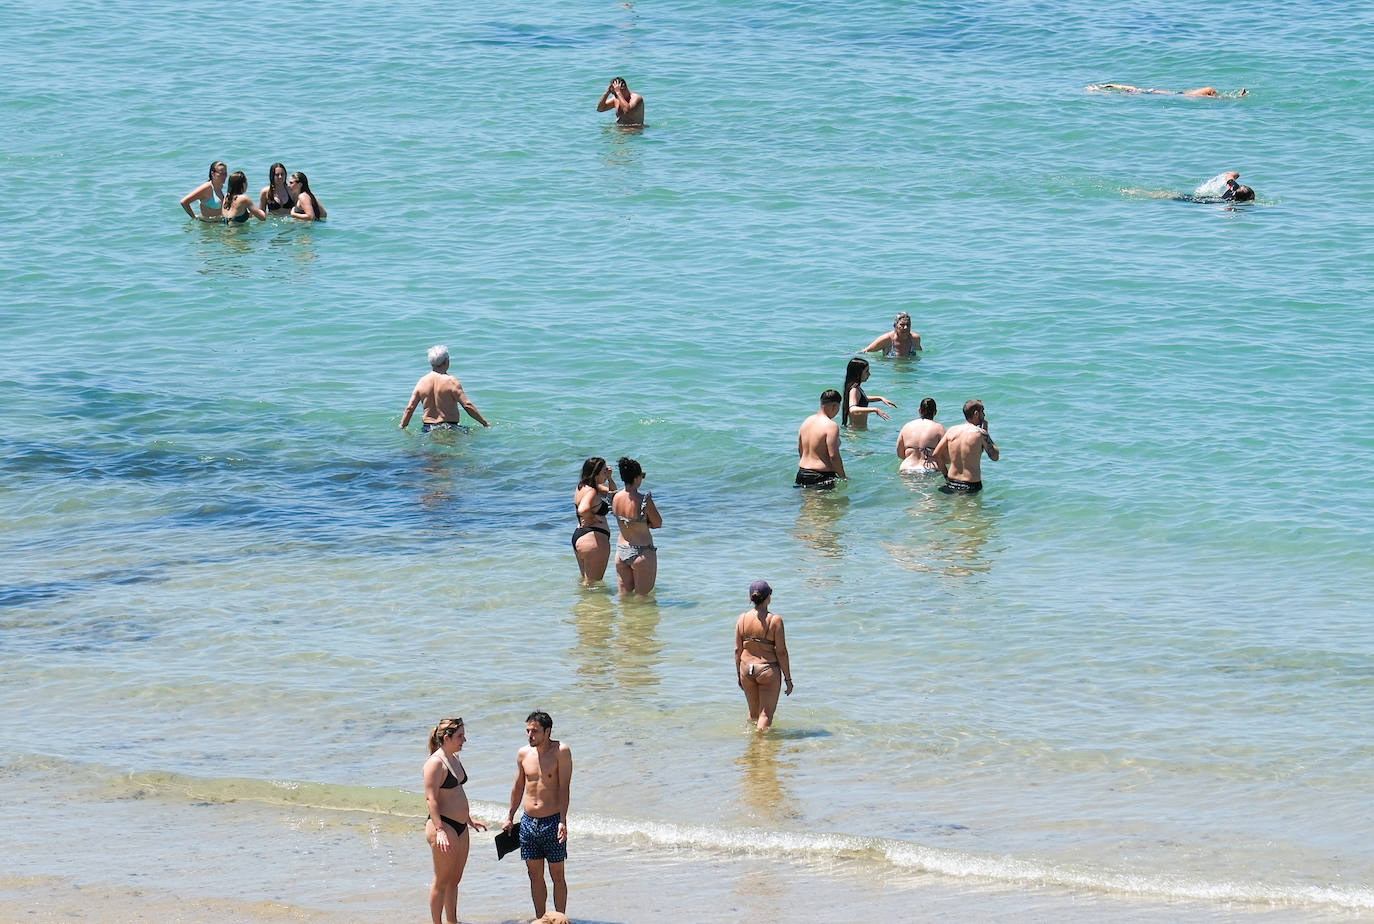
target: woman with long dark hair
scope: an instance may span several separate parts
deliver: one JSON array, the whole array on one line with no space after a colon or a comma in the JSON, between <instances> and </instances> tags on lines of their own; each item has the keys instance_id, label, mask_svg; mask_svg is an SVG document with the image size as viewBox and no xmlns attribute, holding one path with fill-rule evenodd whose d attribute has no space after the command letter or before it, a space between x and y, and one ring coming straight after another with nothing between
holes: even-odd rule
<instances>
[{"instance_id":1,"label":"woman with long dark hair","mask_svg":"<svg viewBox=\"0 0 1374 924\"><path fill-rule=\"evenodd\" d=\"M261 189L259 200L259 208L269 214L282 213L289 214L295 206L296 198L291 192L288 183L288 174L284 165L278 162L272 164L269 170L269 184Z\"/></svg>"},{"instance_id":2,"label":"woman with long dark hair","mask_svg":"<svg viewBox=\"0 0 1374 924\"><path fill-rule=\"evenodd\" d=\"M293 218L309 221L324 220L327 216L327 212L312 192L306 175L300 172L291 173L288 183L288 189L295 197L295 201L289 215Z\"/></svg>"},{"instance_id":3,"label":"woman with long dark hair","mask_svg":"<svg viewBox=\"0 0 1374 924\"><path fill-rule=\"evenodd\" d=\"M612 508L618 522L619 538L616 553L616 568L619 593L646 595L652 591L656 580L657 560L651 530L661 527L662 521L650 493L639 491L646 473L635 459L623 457L617 460L623 487L613 498Z\"/></svg>"},{"instance_id":4,"label":"woman with long dark hair","mask_svg":"<svg viewBox=\"0 0 1374 924\"><path fill-rule=\"evenodd\" d=\"M880 408L870 406L872 402L879 402L895 408L896 404L883 397L866 395L861 383L868 379L870 374L870 365L867 359L856 357L848 362L844 387L841 422L857 429L866 428L869 415L876 414L883 419L890 419L888 414Z\"/></svg>"},{"instance_id":5,"label":"woman with long dark hair","mask_svg":"<svg viewBox=\"0 0 1374 924\"><path fill-rule=\"evenodd\" d=\"M609 499L615 494L617 488L609 466L602 457L591 457L584 462L580 479L574 493L574 502L577 526L572 536L572 544L581 574L582 584L586 586L603 579L610 557L610 535L606 518L612 507Z\"/></svg>"}]
</instances>

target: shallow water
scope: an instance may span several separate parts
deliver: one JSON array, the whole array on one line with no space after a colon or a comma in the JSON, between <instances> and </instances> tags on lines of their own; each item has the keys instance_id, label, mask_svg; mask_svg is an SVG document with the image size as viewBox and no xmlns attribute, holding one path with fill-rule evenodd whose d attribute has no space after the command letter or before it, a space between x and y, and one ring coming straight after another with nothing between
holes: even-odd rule
<instances>
[{"instance_id":1,"label":"shallow water","mask_svg":"<svg viewBox=\"0 0 1374 924\"><path fill-rule=\"evenodd\" d=\"M313 812L334 834L286 859L237 851L208 898L338 911L341 899L291 890L335 847L370 857L374 826L395 841L395 859L331 873L342 894L375 889L378 920L419 903L429 861L412 830L425 730L444 714L467 718L469 794L499 812L526 712L546 708L576 756L573 817L588 841L577 916L632 920L664 895L705 895L699 919L732 919L722 867L774 860L790 865L766 894L791 908L808 887L833 919L890 917L923 902L973 915L1341 918L1374 909L1374 859L1362 823L1374 774L1374 648L1368 628L1374 490L1360 474L1374 447L1370 177L1359 170L1374 124L1356 93L1370 83L1371 14L1305 4L1204 15L1180 3L1109 16L1022 4L811 8L768 2L722 15L717 4L564 8L312 7L306 50L225 61L221 7L75 3L9 11L0 49L13 68L0 131L3 301L0 376L0 756L9 784L0 847L33 882L127 883L25 836L67 823L50 790L64 754L90 775L90 805L126 822L121 842L144 886L177 894L195 828L157 822L206 802L233 841L277 836L282 818L261 793L298 783L330 794ZM569 547L571 490L582 458L636 456L665 518L654 602L579 589ZM898 402L892 420L843 434L850 483L828 496L793 492L796 425L898 309L910 311L927 349L918 361L875 360L869 390ZM926 394L952 424L964 398L982 397L1002 453L978 498L952 498L897 474L892 440ZM331 219L311 228L278 220L232 229L184 221L175 202L220 157L260 188L273 159L307 172ZM769 739L750 736L729 667L732 621L761 575L786 619L797 687ZM441 341L492 430L427 437L395 428L428 346ZM1235 209L1141 198L1128 190L1184 192L1223 169L1238 169L1260 199ZM647 128L626 133L594 113L595 95L616 72L647 97ZM604 889L628 836L672 873L662 890ZM1084 94L1097 81L1252 91L1242 100ZM523 907L474 860L475 920L503 920ZM250 3L231 12L248 49L291 11ZM167 780L149 811L119 788L148 777ZM846 879L886 881L901 902Z\"/></svg>"}]
</instances>

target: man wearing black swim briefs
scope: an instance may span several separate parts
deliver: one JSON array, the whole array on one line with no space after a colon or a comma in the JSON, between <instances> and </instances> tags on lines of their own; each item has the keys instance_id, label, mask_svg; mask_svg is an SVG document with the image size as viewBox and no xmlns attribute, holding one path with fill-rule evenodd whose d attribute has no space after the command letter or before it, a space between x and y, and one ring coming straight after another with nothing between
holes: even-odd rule
<instances>
[{"instance_id":1,"label":"man wearing black swim briefs","mask_svg":"<svg viewBox=\"0 0 1374 924\"><path fill-rule=\"evenodd\" d=\"M835 487L838 480L847 478L840 454L839 428L834 419L840 410L842 402L841 394L832 388L821 393L819 410L805 419L798 431L799 468L794 482L796 486L829 489Z\"/></svg>"},{"instance_id":2,"label":"man wearing black swim briefs","mask_svg":"<svg viewBox=\"0 0 1374 924\"><path fill-rule=\"evenodd\" d=\"M966 421L948 429L932 453L932 459L940 468L946 480L940 491L951 494L975 494L982 490L981 469L981 457L985 452L990 460L997 461L1001 454L990 436L984 406L979 399L971 399L964 404L963 411Z\"/></svg>"}]
</instances>

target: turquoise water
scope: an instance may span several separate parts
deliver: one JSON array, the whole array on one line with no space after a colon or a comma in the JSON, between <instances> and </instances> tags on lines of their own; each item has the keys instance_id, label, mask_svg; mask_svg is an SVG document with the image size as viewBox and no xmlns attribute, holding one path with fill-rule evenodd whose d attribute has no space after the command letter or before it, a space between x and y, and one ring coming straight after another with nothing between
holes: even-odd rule
<instances>
[{"instance_id":1,"label":"turquoise water","mask_svg":"<svg viewBox=\"0 0 1374 924\"><path fill-rule=\"evenodd\" d=\"M13 874L121 886L128 875L13 831L61 830L69 808L48 794L66 759L78 764L90 812L120 819L140 885L189 890L187 871L142 858L196 855L195 825L159 824L208 802L235 843L282 838L287 859L228 853L197 894L338 911L338 893L375 895L380 920L421 906L429 861L413 822L425 730L444 714L467 718L469 793L489 816L504 802L526 712L545 707L577 759L572 818L588 868L673 867L666 889L601 889L569 869L574 917L633 920L691 894L706 920L736 920L731 869L790 865L763 894L783 904L816 893L831 920L876 920L940 895L945 914L1343 918L1374 909L1374 860L1364 822L1374 770L1374 652L1365 603L1374 595L1374 490L1362 473L1374 449L1371 175L1371 12L1306 3L1206 14L1180 2L1121 13L1020 4L675 5L408 7L75 3L4 10L0 159L0 324L0 754L12 792L0 820ZM585 456L638 457L665 518L654 602L617 603L612 589L580 590L569 544L572 486ZM892 420L843 435L849 484L830 496L794 492L795 427L898 309L910 312L927 348L919 361L875 360L869 390L899 403ZM931 394L948 425L966 397L982 397L1002 453L978 498L951 498L895 474L896 429ZM787 622L797 687L770 739L752 740L730 672L731 630L750 580L763 576ZM307 173L331 220L311 227L276 219L231 230L186 220L176 203L218 158L261 188L272 160ZM430 438L395 427L429 346L440 341L493 429ZM525 908L517 878L499 894L474 852L464 919L503 920ZM1234 209L1149 198L1187 190L1224 169L1239 169L1259 201ZM617 130L593 105L615 73L647 98L643 132ZM1251 91L1243 100L1084 94L1098 80ZM322 787L305 822L266 796L286 784ZM142 813L127 792L129 776L158 780ZM291 885L324 875L329 895ZM333 867L330 849L363 858Z\"/></svg>"}]
</instances>

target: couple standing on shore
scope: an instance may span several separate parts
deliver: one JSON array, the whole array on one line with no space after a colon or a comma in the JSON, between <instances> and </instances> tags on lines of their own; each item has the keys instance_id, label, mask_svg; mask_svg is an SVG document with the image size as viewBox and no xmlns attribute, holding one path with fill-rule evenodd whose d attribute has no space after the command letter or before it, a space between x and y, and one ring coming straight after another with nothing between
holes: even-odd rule
<instances>
[{"instance_id":1,"label":"couple standing on shore","mask_svg":"<svg viewBox=\"0 0 1374 924\"><path fill-rule=\"evenodd\" d=\"M517 809L524 811L518 827L521 857L526 863L535 914L541 920L566 924L567 885L564 876L572 758L568 745L551 738L552 718L545 712L533 711L524 725L529 745L517 751L517 770L503 831L512 830ZM463 718L446 718L436 725L429 737L430 756L423 768L424 791L429 813L425 833L433 855L434 876L429 895L432 924L442 924L445 910L451 924L457 924L457 892L468 856L471 841L467 829L486 830L486 826L472 818L463 786L469 779L457 756L466 740ZM546 914L548 891L543 875L546 860L553 885L554 912Z\"/></svg>"}]
</instances>

